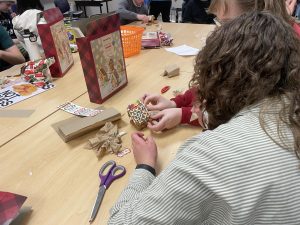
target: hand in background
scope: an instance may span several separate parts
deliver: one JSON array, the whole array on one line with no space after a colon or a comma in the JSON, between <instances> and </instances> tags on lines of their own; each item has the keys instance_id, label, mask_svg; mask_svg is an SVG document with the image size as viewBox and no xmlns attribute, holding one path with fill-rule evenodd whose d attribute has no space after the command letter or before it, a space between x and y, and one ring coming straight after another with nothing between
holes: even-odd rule
<instances>
[{"instance_id":1,"label":"hand in background","mask_svg":"<svg viewBox=\"0 0 300 225\"><path fill-rule=\"evenodd\" d=\"M149 19L149 17L147 15L139 14L137 15L137 19L143 22L144 23L148 23Z\"/></svg>"},{"instance_id":2,"label":"hand in background","mask_svg":"<svg viewBox=\"0 0 300 225\"><path fill-rule=\"evenodd\" d=\"M161 131L165 129L170 129L176 126L181 123L182 112L181 108L170 108L161 111L151 117L152 119L158 121L155 123L148 123L148 128L153 131Z\"/></svg>"},{"instance_id":3,"label":"hand in background","mask_svg":"<svg viewBox=\"0 0 300 225\"><path fill-rule=\"evenodd\" d=\"M147 137L146 138L142 132L136 132L131 135L132 143L132 147L135 160L137 164L145 164L155 168L156 164L157 156L157 147L155 142L152 136Z\"/></svg>"},{"instance_id":4,"label":"hand in background","mask_svg":"<svg viewBox=\"0 0 300 225\"><path fill-rule=\"evenodd\" d=\"M286 2L286 8L289 15L292 15L295 9L297 2L297 0L288 0L284 1Z\"/></svg>"},{"instance_id":5,"label":"hand in background","mask_svg":"<svg viewBox=\"0 0 300 225\"><path fill-rule=\"evenodd\" d=\"M169 108L176 108L176 103L173 101L169 100L165 98L160 95L156 94L146 94L142 97L141 101L144 103L148 110L153 111L158 111L163 110Z\"/></svg>"},{"instance_id":6,"label":"hand in background","mask_svg":"<svg viewBox=\"0 0 300 225\"><path fill-rule=\"evenodd\" d=\"M17 16L18 15L14 12L13 12L9 15L11 15L11 18L13 18Z\"/></svg>"}]
</instances>

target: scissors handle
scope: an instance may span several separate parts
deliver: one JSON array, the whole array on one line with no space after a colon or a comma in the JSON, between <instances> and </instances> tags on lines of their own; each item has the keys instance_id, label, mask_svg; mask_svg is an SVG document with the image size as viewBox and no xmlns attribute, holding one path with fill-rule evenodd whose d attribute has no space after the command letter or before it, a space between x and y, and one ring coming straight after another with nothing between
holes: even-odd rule
<instances>
[{"instance_id":1,"label":"scissors handle","mask_svg":"<svg viewBox=\"0 0 300 225\"><path fill-rule=\"evenodd\" d=\"M101 167L101 168L99 172L99 176L101 180L100 186L105 185L106 189L110 186L113 181L125 175L126 171L125 167L124 167L120 165L116 165L115 161L111 160L107 162ZM108 170L108 171L105 175L104 172L107 168Z\"/></svg>"}]
</instances>

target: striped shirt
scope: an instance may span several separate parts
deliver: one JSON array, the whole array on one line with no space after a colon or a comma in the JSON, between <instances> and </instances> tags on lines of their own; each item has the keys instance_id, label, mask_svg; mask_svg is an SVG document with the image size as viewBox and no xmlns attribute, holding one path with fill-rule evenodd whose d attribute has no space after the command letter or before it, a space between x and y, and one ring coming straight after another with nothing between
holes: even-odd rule
<instances>
[{"instance_id":1,"label":"striped shirt","mask_svg":"<svg viewBox=\"0 0 300 225\"><path fill-rule=\"evenodd\" d=\"M299 161L293 152L279 146L264 132L260 125L258 115L258 107L243 111L226 123L213 130L202 133L186 141L180 148L175 159L170 163L168 167L155 178L150 172L142 169L136 169L126 187L115 205L111 210L111 217L108 224L148 225L161 224L168 225L197 224L206 225L210 224L231 225L251 224L290 225L300 225L300 176ZM267 123L267 130L276 134L276 123L268 118ZM293 146L293 140L292 133L286 129L285 140L288 145Z\"/></svg>"}]
</instances>

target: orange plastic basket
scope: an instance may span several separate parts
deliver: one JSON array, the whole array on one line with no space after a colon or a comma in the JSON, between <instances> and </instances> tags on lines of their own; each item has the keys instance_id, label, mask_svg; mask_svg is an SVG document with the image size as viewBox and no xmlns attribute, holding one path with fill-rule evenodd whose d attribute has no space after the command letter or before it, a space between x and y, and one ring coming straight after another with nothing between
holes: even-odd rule
<instances>
[{"instance_id":1,"label":"orange plastic basket","mask_svg":"<svg viewBox=\"0 0 300 225\"><path fill-rule=\"evenodd\" d=\"M142 34L143 34L144 28L133 26L121 26L121 33L123 48L124 53L124 57L127 58L134 55L139 54L141 50Z\"/></svg>"}]
</instances>

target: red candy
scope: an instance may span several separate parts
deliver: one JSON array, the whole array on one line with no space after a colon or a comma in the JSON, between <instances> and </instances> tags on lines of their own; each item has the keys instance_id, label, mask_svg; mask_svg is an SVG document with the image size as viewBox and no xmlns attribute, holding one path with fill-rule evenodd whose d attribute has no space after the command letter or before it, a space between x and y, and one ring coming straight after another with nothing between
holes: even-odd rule
<instances>
[{"instance_id":1,"label":"red candy","mask_svg":"<svg viewBox=\"0 0 300 225\"><path fill-rule=\"evenodd\" d=\"M170 86L166 86L161 89L161 94L162 94L166 92L170 89Z\"/></svg>"}]
</instances>

